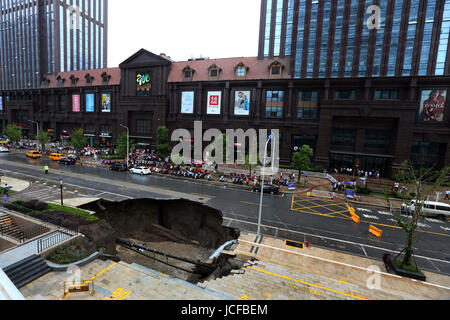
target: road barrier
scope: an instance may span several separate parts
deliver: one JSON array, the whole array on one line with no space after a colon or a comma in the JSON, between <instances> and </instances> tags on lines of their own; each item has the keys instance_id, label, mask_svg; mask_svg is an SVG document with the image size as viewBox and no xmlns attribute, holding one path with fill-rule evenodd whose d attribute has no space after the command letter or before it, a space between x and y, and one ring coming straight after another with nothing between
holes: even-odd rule
<instances>
[{"instance_id":1,"label":"road barrier","mask_svg":"<svg viewBox=\"0 0 450 320\"><path fill-rule=\"evenodd\" d=\"M356 213L355 209L350 206L351 205L346 204L350 213L352 217L352 221L353 221L358 224L360 224L360 218Z\"/></svg>"},{"instance_id":2,"label":"road barrier","mask_svg":"<svg viewBox=\"0 0 450 320\"><path fill-rule=\"evenodd\" d=\"M369 232L379 238L383 237L382 236L383 231L371 225L369 229Z\"/></svg>"}]
</instances>

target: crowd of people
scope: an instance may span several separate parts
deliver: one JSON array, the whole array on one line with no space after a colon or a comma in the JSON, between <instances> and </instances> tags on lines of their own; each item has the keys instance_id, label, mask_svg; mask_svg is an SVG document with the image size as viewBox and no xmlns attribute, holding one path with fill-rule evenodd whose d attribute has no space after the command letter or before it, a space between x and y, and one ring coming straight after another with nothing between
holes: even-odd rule
<instances>
[{"instance_id":1,"label":"crowd of people","mask_svg":"<svg viewBox=\"0 0 450 320\"><path fill-rule=\"evenodd\" d=\"M345 167L340 167L339 169L335 167L332 171L333 173L338 174L353 176L362 177L360 178L380 179L381 177L381 171L379 170L369 170L365 171L361 169L357 168Z\"/></svg>"}]
</instances>

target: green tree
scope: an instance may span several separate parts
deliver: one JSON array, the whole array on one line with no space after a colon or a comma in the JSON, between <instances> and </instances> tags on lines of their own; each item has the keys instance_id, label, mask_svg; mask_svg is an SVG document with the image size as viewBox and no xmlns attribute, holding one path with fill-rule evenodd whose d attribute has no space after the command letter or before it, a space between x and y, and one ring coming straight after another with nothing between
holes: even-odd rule
<instances>
[{"instance_id":1,"label":"green tree","mask_svg":"<svg viewBox=\"0 0 450 320\"><path fill-rule=\"evenodd\" d=\"M48 142L49 142L50 138L48 132L44 131L45 130L40 130L38 135L37 138L38 142L42 145L42 152L45 152L45 147Z\"/></svg>"},{"instance_id":2,"label":"green tree","mask_svg":"<svg viewBox=\"0 0 450 320\"><path fill-rule=\"evenodd\" d=\"M166 126L162 126L157 128L157 145L156 147L158 156L165 158L169 156L171 152L171 147L169 143L169 130Z\"/></svg>"},{"instance_id":3,"label":"green tree","mask_svg":"<svg viewBox=\"0 0 450 320\"><path fill-rule=\"evenodd\" d=\"M19 141L22 137L22 128L18 126L14 125L8 125L4 128L3 132L3 135L7 136L10 141L10 142L15 143Z\"/></svg>"},{"instance_id":4,"label":"green tree","mask_svg":"<svg viewBox=\"0 0 450 320\"><path fill-rule=\"evenodd\" d=\"M127 133L122 133L119 137L117 141L117 153L119 157L124 158L127 156L127 140L128 138ZM132 148L132 146L134 142L131 139L129 142L129 152Z\"/></svg>"},{"instance_id":5,"label":"green tree","mask_svg":"<svg viewBox=\"0 0 450 320\"><path fill-rule=\"evenodd\" d=\"M394 217L398 224L406 232L406 245L402 252L392 261L401 269L407 270L415 272L420 272L414 258L414 251L413 247L420 239L416 234L418 225L424 216L422 211L424 204L430 197L434 196L436 190L443 185L448 182L448 176L450 172L450 167L444 169L439 171L438 175L434 175L430 174L434 168L428 169L421 168L416 171L406 160L399 168L398 175L407 186L410 186L412 193L415 194L415 204L414 209L409 216L401 216L398 212L394 212ZM405 202L410 199L408 193L397 193ZM389 202L391 193L385 185L384 194ZM404 251L404 257L400 257Z\"/></svg>"},{"instance_id":6,"label":"green tree","mask_svg":"<svg viewBox=\"0 0 450 320\"><path fill-rule=\"evenodd\" d=\"M85 135L84 137L84 133L82 129L78 129L71 132L70 135L71 144L73 147L77 152L88 146L88 139Z\"/></svg>"},{"instance_id":7,"label":"green tree","mask_svg":"<svg viewBox=\"0 0 450 320\"><path fill-rule=\"evenodd\" d=\"M303 171L309 170L311 165L311 159L313 156L313 152L311 148L307 145L303 145L301 150L300 151L295 153L292 160L292 166L294 169L299 171L298 180L298 184L300 181L300 179Z\"/></svg>"},{"instance_id":8,"label":"green tree","mask_svg":"<svg viewBox=\"0 0 450 320\"><path fill-rule=\"evenodd\" d=\"M249 168L250 176L252 175L252 169L253 165L254 164L250 163L250 157L251 156L247 155L245 157L245 164L250 167ZM257 158L257 163L260 163L260 157L258 153Z\"/></svg>"}]
</instances>

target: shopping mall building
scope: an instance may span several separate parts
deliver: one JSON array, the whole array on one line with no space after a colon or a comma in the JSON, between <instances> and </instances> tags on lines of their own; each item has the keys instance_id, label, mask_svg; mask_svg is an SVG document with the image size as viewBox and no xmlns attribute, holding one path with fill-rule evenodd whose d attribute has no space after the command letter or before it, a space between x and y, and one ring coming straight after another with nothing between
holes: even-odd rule
<instances>
[{"instance_id":1,"label":"shopping mall building","mask_svg":"<svg viewBox=\"0 0 450 320\"><path fill-rule=\"evenodd\" d=\"M203 59L175 62L165 55L157 55L142 49L115 68L63 72L43 76L39 89L1 91L0 126L15 123L23 127L25 134L33 136L36 126L28 120L36 121L58 141L64 139L71 130L82 127L92 146L112 146L124 129L121 125L128 126L133 140L140 145L156 146L156 128L165 125L172 131L179 128L194 131L194 121L203 121L203 129L280 129L280 163L289 164L293 153L305 143L314 149L314 165L329 168L348 166L370 170L377 169L387 176L404 161L409 160L427 166L450 166L450 123L448 94L450 89L450 0L406 1L401 0L375 1L340 0L336 1L263 0L261 7L260 42L258 56L220 59ZM367 10L374 3L378 6Z\"/></svg>"}]
</instances>

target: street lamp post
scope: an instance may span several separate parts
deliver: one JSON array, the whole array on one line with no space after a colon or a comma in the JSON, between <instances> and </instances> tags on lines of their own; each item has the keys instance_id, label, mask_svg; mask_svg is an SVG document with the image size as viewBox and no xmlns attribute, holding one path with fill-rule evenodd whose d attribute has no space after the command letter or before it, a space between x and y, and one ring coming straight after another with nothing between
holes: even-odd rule
<instances>
[{"instance_id":1,"label":"street lamp post","mask_svg":"<svg viewBox=\"0 0 450 320\"><path fill-rule=\"evenodd\" d=\"M63 179L60 179L60 186L61 202L61 206L63 206Z\"/></svg>"},{"instance_id":2,"label":"street lamp post","mask_svg":"<svg viewBox=\"0 0 450 320\"><path fill-rule=\"evenodd\" d=\"M127 130L127 161L126 163L128 169L129 161L129 128L126 126L122 124L120 124L120 126L126 128Z\"/></svg>"},{"instance_id":3,"label":"street lamp post","mask_svg":"<svg viewBox=\"0 0 450 320\"><path fill-rule=\"evenodd\" d=\"M266 163L266 159L268 144L273 138L273 135L270 135L265 145L264 157L263 164L262 172L261 191L260 200L259 213L258 224L257 235L259 238L261 229L262 212L263 200L264 190L265 170Z\"/></svg>"},{"instance_id":4,"label":"street lamp post","mask_svg":"<svg viewBox=\"0 0 450 320\"><path fill-rule=\"evenodd\" d=\"M36 124L37 128L36 135L36 143L38 151L39 151L39 142L38 138L39 132L39 123L35 121L29 120L30 123L32 123Z\"/></svg>"}]
</instances>

